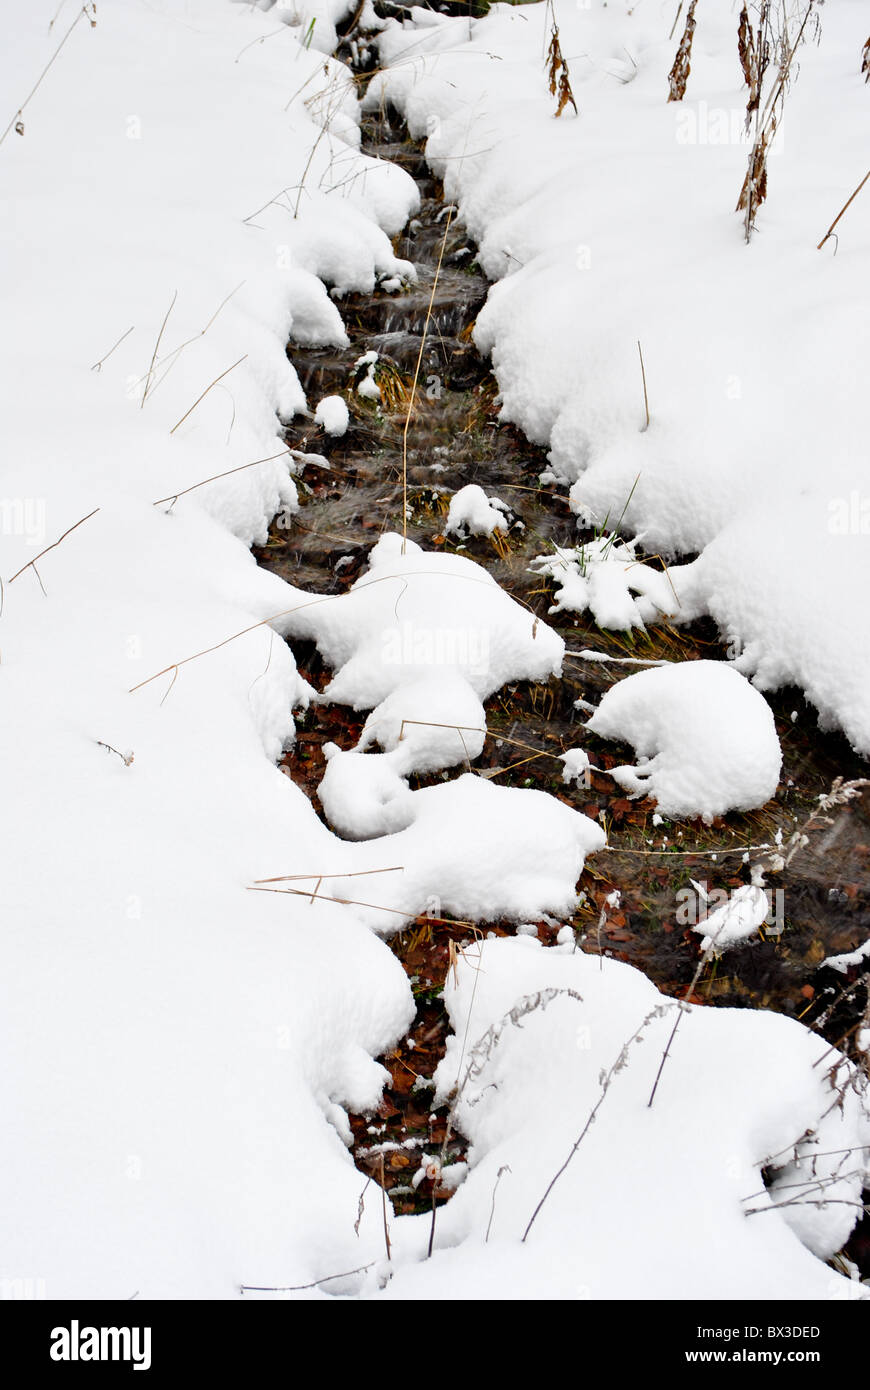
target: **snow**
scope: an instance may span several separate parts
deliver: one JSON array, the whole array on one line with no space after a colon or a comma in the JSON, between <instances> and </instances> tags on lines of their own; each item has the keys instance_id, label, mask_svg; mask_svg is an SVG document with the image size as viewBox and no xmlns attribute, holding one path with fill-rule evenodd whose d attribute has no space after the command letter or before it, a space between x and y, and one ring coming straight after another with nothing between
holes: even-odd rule
<instances>
[{"instance_id":1,"label":"snow","mask_svg":"<svg viewBox=\"0 0 870 1390\"><path fill-rule=\"evenodd\" d=\"M368 569L344 596L313 601L298 590L299 607L282 621L291 636L315 640L320 654L336 672L324 693L327 698L360 709L373 709L404 685L418 683L434 673L461 675L481 701L510 680L544 681L560 672L565 644L556 632L507 595L484 568L465 556L427 551L396 533L386 533L368 556Z\"/></svg>"},{"instance_id":2,"label":"snow","mask_svg":"<svg viewBox=\"0 0 870 1390\"><path fill-rule=\"evenodd\" d=\"M843 974L848 973L849 969L855 967L860 967L864 961L870 959L870 938L862 946L853 951L828 957L821 963Z\"/></svg>"},{"instance_id":3,"label":"snow","mask_svg":"<svg viewBox=\"0 0 870 1390\"><path fill-rule=\"evenodd\" d=\"M615 767L610 775L633 796L648 795L656 800L659 813L672 818L702 817L707 822L732 810L749 810L763 805L775 795L782 759L772 713L765 700L744 677L726 663L701 660L641 671L622 679L607 691L586 726L600 736L630 742L637 754L637 764Z\"/></svg>"},{"instance_id":4,"label":"snow","mask_svg":"<svg viewBox=\"0 0 870 1390\"><path fill-rule=\"evenodd\" d=\"M703 936L701 947L702 952L711 951L718 956L731 946L739 944L754 936L767 917L770 909L770 904L764 889L759 885L749 884L736 889L726 903L710 912L694 929Z\"/></svg>"},{"instance_id":5,"label":"snow","mask_svg":"<svg viewBox=\"0 0 870 1390\"><path fill-rule=\"evenodd\" d=\"M483 702L508 683L559 678L565 643L470 560L383 535L348 593L312 594L257 568L249 549L298 504L283 424L301 416L339 438L349 422L341 397L308 402L292 363L295 348L347 348L343 299L379 288L398 295L417 275L391 242L421 205L411 177L360 152L356 85L331 54L347 0L230 4L228 0L162 0L157 5L97 6L97 25L79 21L0 151L9 209L2 224L2 644L3 876L0 1102L8 1135L0 1160L1 1278L33 1270L50 1298L235 1298L242 1283L288 1286L371 1263L369 1275L330 1284L337 1294L382 1294L383 1216L349 1154L349 1113L375 1110L388 1075L381 1063L415 1018L410 982L384 940L418 918L515 922L518 936L467 947L446 990L454 1034L437 1078L443 1096L475 1061L455 1116L472 1145L467 1162L438 1169L455 1194L438 1216L434 1259L425 1261L429 1219L391 1218L395 1270L386 1297L836 1297L846 1281L822 1264L853 1228L867 1126L854 1088L832 1105L830 1062L809 1030L766 1012L692 1009L685 1013L651 1110L646 1101L677 1007L633 969L576 951L570 918L585 860L605 849L603 828L559 798L467 771L489 737ZM505 414L551 448L552 468L599 530L597 541L557 556L558 604L621 627L710 612L739 647L735 663L765 689L793 680L860 745L869 741L861 623L866 559L851 533L817 531L830 491L851 498L861 385L853 272L865 224L857 203L836 259L802 252L810 221L850 183L859 87L849 77L856 6L830 13L831 48L806 54L776 196L748 254L714 213L740 162L654 159L680 114L658 109L665 52L659 19L558 6L566 50L585 44L589 64L572 63L584 119L554 121L539 57L543 7L498 7L480 24L415 8L413 25L385 24L382 53L395 64L376 81L422 133L496 285L478 322L478 345L493 352ZM635 744L639 765L621 776L677 816L760 804L775 791L780 754L767 703L731 665L701 662L626 677L605 696L591 726ZM275 763L295 739L294 715L321 699L368 712L357 747L326 746L319 812ZM77 13L35 0L6 29L2 67L11 100L24 99ZM657 1011L524 1245L521 1231L628 1036ZM724 83L720 20L708 18L692 80ZM334 674L320 695L299 675L291 644L311 638ZM636 563L636 544L702 555L665 575ZM654 419L641 435L633 351L643 336ZM832 1202L766 1210L812 1172ZM716 382L737 371L745 404L724 420ZM811 111L835 104L841 140L824 148ZM611 76L626 34L640 70L624 87ZM378 400L375 352L360 358L357 392ZM483 497L494 530L505 509L482 492L461 503L466 528ZM588 756L578 748L563 755L565 782L583 777ZM527 929L547 915L560 930L546 951ZM759 336L748 351L740 314L754 297ZM608 531L640 474L625 520L637 543ZM623 293L642 204L646 245ZM812 397L828 401L822 438ZM808 328L790 335L796 299Z\"/></svg>"},{"instance_id":6,"label":"snow","mask_svg":"<svg viewBox=\"0 0 870 1390\"><path fill-rule=\"evenodd\" d=\"M562 776L563 782L567 784L573 782L589 787L589 771L591 766L588 755L581 749L572 749L559 756L564 765Z\"/></svg>"},{"instance_id":7,"label":"snow","mask_svg":"<svg viewBox=\"0 0 870 1390\"><path fill-rule=\"evenodd\" d=\"M347 431L349 423L349 412L347 404L341 396L331 395L322 399L318 405L315 415L315 423L321 426L327 434L333 437L342 437Z\"/></svg>"},{"instance_id":8,"label":"snow","mask_svg":"<svg viewBox=\"0 0 870 1390\"><path fill-rule=\"evenodd\" d=\"M677 609L674 593L667 575L656 572L637 558L636 542L622 542L612 531L573 548L554 547L555 555L540 555L531 562L532 570L551 579L557 584L556 601L549 611L582 613L589 609L600 627L622 630L645 626L645 619L651 622L662 616L672 616Z\"/></svg>"},{"instance_id":9,"label":"snow","mask_svg":"<svg viewBox=\"0 0 870 1390\"><path fill-rule=\"evenodd\" d=\"M453 1033L436 1077L443 1097L459 1084L454 1120L471 1141L466 1179L436 1220L434 1259L421 1261L429 1223L399 1222L394 1233L394 1259L400 1264L386 1292L387 1298L497 1298L680 1299L826 1299L838 1296L842 1277L822 1263L849 1229L860 1193L869 1125L856 1096L846 1087L841 1111L822 1068L813 1066L828 1046L792 1020L763 1012L689 1007L682 1016L651 1107L647 1104L678 1007L632 967L575 951L570 944L547 949L529 936L469 944L445 987ZM583 1129L602 1093L601 1077L613 1071L596 1117L522 1243L534 1210ZM775 1168L775 1184L766 1191L760 1169ZM818 1192L832 1201L825 1210L811 1203ZM631 1233L631 1258L623 1244L627 1223ZM802 1205L775 1205L799 1194Z\"/></svg>"},{"instance_id":10,"label":"snow","mask_svg":"<svg viewBox=\"0 0 870 1390\"><path fill-rule=\"evenodd\" d=\"M445 534L455 534L461 536L491 536L494 530L507 531L510 509L499 498L489 498L479 485L468 484L455 493L450 502L447 521L445 527Z\"/></svg>"},{"instance_id":11,"label":"snow","mask_svg":"<svg viewBox=\"0 0 870 1390\"><path fill-rule=\"evenodd\" d=\"M152 673L288 607L293 593L253 563L248 547L297 496L279 423L307 406L284 345L346 342L339 308L319 274L339 289L366 288L382 273L405 275L388 239L419 202L412 180L357 153L356 102L346 69L300 48L291 32L259 42L276 26L247 7L176 0L156 6L98 7L97 24L79 23L0 151L7 202L1 277L6 312L0 350L5 457L3 491L3 810L2 1052L13 1059L0 1084L7 1135L2 1157L3 1279L37 1270L48 1297L234 1297L240 1282L306 1282L383 1248L379 1215L367 1213L353 1236L362 1179L347 1155L344 1108L376 1105L386 1073L374 1059L399 1038L414 1014L406 976L388 950L341 905L317 901L294 913L295 899L246 891L258 876L332 866L336 844L301 793L273 765L310 693L281 639L264 626L130 695ZM53 1L27 6L7 32L2 62L9 102L24 99L74 16ZM330 88L337 117L326 134L304 98ZM14 574L94 508L98 510L32 568Z\"/></svg>"},{"instance_id":12,"label":"snow","mask_svg":"<svg viewBox=\"0 0 870 1390\"><path fill-rule=\"evenodd\" d=\"M668 77L679 35L668 38L674 15L655 6L578 5L556 0L555 12L580 114L555 117L542 60L549 39L550 13L545 5L494 5L485 20L445 19L427 28L389 22L377 42L384 66L364 98L369 108L387 99L403 113L478 247L478 261L495 283L475 327L476 346L490 355L501 392L501 417L550 450L550 476L567 484L578 519L601 530L615 522L666 558L703 553L688 577L691 615L710 612L762 690L799 684L827 726L842 727L858 751L870 752L870 641L864 611L868 574L865 477L865 329L860 290L866 276L870 203L856 199L822 252L816 244L860 178L866 88L860 68L867 18L858 0L820 7L821 40L802 45L769 166L769 192L749 247L734 209L747 166L745 101L736 52L736 16L729 7L699 7L686 99L667 103ZM624 588L600 619L620 627L638 623ZM647 428L638 342L646 376L650 418ZM591 601L585 585L577 585L582 606Z\"/></svg>"},{"instance_id":13,"label":"snow","mask_svg":"<svg viewBox=\"0 0 870 1390\"><path fill-rule=\"evenodd\" d=\"M382 830L365 857L355 857L346 846L343 857L353 873L368 869L373 864L398 869L379 880L375 901L359 892L359 881L349 876L332 879L327 888L333 898L363 898L356 914L376 931L390 935L418 915L453 918L465 923L503 918L520 923L546 914L570 916L577 904L576 884L588 856L605 845L605 834L599 824L542 791L501 786L487 778L467 773L452 781L409 792L395 771L395 753L381 755L331 754L325 778L327 808L339 805L345 834L360 838L373 833L373 826L408 821L406 828ZM343 778L343 796L333 793L333 769Z\"/></svg>"},{"instance_id":14,"label":"snow","mask_svg":"<svg viewBox=\"0 0 870 1390\"><path fill-rule=\"evenodd\" d=\"M391 752L401 745L402 755L399 765L403 772L431 773L473 760L482 752L486 734L486 714L481 700L461 674L448 671L439 671L437 680L433 679L431 670L421 679L402 683L381 701L366 719L357 748L361 752L377 743L385 752Z\"/></svg>"}]
</instances>

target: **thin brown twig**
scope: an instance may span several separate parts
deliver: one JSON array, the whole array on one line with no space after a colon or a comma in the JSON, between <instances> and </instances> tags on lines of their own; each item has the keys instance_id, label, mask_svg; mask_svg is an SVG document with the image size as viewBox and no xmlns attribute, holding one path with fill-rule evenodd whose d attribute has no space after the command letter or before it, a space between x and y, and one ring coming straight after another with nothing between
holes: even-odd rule
<instances>
[{"instance_id":1,"label":"thin brown twig","mask_svg":"<svg viewBox=\"0 0 870 1390\"><path fill-rule=\"evenodd\" d=\"M372 1261L352 1270L323 1277L305 1284L294 1286L261 1286L239 1285L241 1294L252 1291L261 1292L277 1292L275 1293L302 1291L314 1288L329 1281L348 1277L365 1271L373 1267L378 1261Z\"/></svg>"},{"instance_id":2,"label":"thin brown twig","mask_svg":"<svg viewBox=\"0 0 870 1390\"><path fill-rule=\"evenodd\" d=\"M188 346L206 334L225 306L246 282L242 281L227 294L201 330L167 353L165 357L156 361L154 369L162 368L167 363L166 368L150 388L148 394L152 396L166 378L183 350Z\"/></svg>"},{"instance_id":3,"label":"thin brown twig","mask_svg":"<svg viewBox=\"0 0 870 1390\"><path fill-rule=\"evenodd\" d=\"M832 235L837 224L867 182L870 177L870 171L865 175L861 182L844 205L832 223L825 235L817 246L818 251L822 249L826 242Z\"/></svg>"},{"instance_id":4,"label":"thin brown twig","mask_svg":"<svg viewBox=\"0 0 870 1390\"><path fill-rule=\"evenodd\" d=\"M466 574L457 574L441 570L415 570L368 579L352 588L335 594L318 595L304 603L282 610L252 624L208 647L170 664L129 689L128 693L132 693L166 674L173 671L177 673L180 667L218 650L249 633L311 606L357 595L377 584L397 580L403 584L402 594L407 588L407 580L412 577L430 576L457 579L467 582L490 585L491 581L476 578ZM539 620L533 609L521 599L511 595L515 601L527 608L534 618L532 634L536 635ZM397 604L402 595L397 597Z\"/></svg>"},{"instance_id":5,"label":"thin brown twig","mask_svg":"<svg viewBox=\"0 0 870 1390\"><path fill-rule=\"evenodd\" d=\"M174 434L175 432L193 412L198 405L215 385L216 385L247 358L248 354L243 354L240 358L224 371L210 383L176 424L170 431L170 435Z\"/></svg>"},{"instance_id":6,"label":"thin brown twig","mask_svg":"<svg viewBox=\"0 0 870 1390\"><path fill-rule=\"evenodd\" d=\"M648 395L643 355L640 339L637 343L639 353L642 376L645 411L645 421L644 430L648 429L650 424L650 417Z\"/></svg>"},{"instance_id":7,"label":"thin brown twig","mask_svg":"<svg viewBox=\"0 0 870 1390\"><path fill-rule=\"evenodd\" d=\"M383 1222L386 1251L388 1261L391 1261L391 1246L387 1219L386 1202L385 1167L383 1152L380 1156L380 1165L382 1200Z\"/></svg>"},{"instance_id":8,"label":"thin brown twig","mask_svg":"<svg viewBox=\"0 0 870 1390\"><path fill-rule=\"evenodd\" d=\"M27 569L32 567L39 578L35 563L60 544L72 532L101 510L97 507L66 530L55 542L48 546L19 569L7 582L12 583Z\"/></svg>"},{"instance_id":9,"label":"thin brown twig","mask_svg":"<svg viewBox=\"0 0 870 1390\"><path fill-rule=\"evenodd\" d=\"M136 325L131 325L131 327L121 336L110 350L98 361L91 366L91 371L100 371L103 364L134 329Z\"/></svg>"},{"instance_id":10,"label":"thin brown twig","mask_svg":"<svg viewBox=\"0 0 870 1390\"><path fill-rule=\"evenodd\" d=\"M307 890L288 888L283 889L253 886L248 886L247 891L263 892L307 897L312 903L317 900L340 905L353 905L412 919L419 915L410 910L398 909L382 905L343 898L333 897L327 894L313 893ZM466 920L426 915L426 921L431 923L464 927L474 930L475 924Z\"/></svg>"},{"instance_id":11,"label":"thin brown twig","mask_svg":"<svg viewBox=\"0 0 870 1390\"><path fill-rule=\"evenodd\" d=\"M255 880L254 884L268 884L280 882L301 881L309 881L316 878L319 883L326 879L341 878L349 878L361 876L369 876L404 870L404 866L392 866L384 869L374 869L362 871L340 872L321 874L310 873L306 874L293 874Z\"/></svg>"},{"instance_id":12,"label":"thin brown twig","mask_svg":"<svg viewBox=\"0 0 870 1390\"><path fill-rule=\"evenodd\" d=\"M261 464L267 463L294 452L293 450L286 448L276 454L227 470L216 475L212 475L186 488L180 490L175 494L158 499L151 504L157 506L167 502L175 503L181 497L209 483Z\"/></svg>"},{"instance_id":13,"label":"thin brown twig","mask_svg":"<svg viewBox=\"0 0 870 1390\"><path fill-rule=\"evenodd\" d=\"M83 17L87 17L92 27L95 27L96 21L88 12L88 6L83 4L78 13L28 95L15 112L12 118L0 137L0 146L4 142L6 137L19 121L24 110L36 92L75 28Z\"/></svg>"},{"instance_id":14,"label":"thin brown twig","mask_svg":"<svg viewBox=\"0 0 870 1390\"><path fill-rule=\"evenodd\" d=\"M156 340L148 370L146 374L142 398L140 404L140 409L144 408L144 405L149 393L151 377L153 373L161 339L173 307L177 299L178 293L176 288L163 320Z\"/></svg>"}]
</instances>

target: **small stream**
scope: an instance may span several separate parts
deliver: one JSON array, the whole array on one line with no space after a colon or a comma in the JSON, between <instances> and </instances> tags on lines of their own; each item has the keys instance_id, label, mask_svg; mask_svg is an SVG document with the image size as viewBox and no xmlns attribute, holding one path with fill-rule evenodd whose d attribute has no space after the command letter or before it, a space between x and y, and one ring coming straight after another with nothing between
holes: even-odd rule
<instances>
[{"instance_id":1,"label":"small stream","mask_svg":"<svg viewBox=\"0 0 870 1390\"><path fill-rule=\"evenodd\" d=\"M340 394L350 406L351 424L345 437L332 440L310 421L296 420L285 436L293 449L325 456L328 466L310 464L297 474L301 509L285 529L274 523L267 544L254 550L259 563L291 582L320 593L342 592L364 571L367 553L384 530L402 530L402 440L412 381L442 240L444 250L408 438L409 537L429 548L460 548L442 534L450 495L472 481L510 506L516 519L506 537L471 539L461 547L507 590L555 625L570 647L666 660L725 659L713 625L705 621L680 630L664 627L628 636L599 630L589 618L548 617L551 595L528 563L555 544L575 545L581 536L562 492L538 484L547 456L498 418L496 381L471 341L471 330L489 289L461 224L452 220L444 242L447 210L419 146L408 139L398 117L389 111L363 120L363 149L407 169L421 189L421 212L395 241L396 254L415 263L419 282L407 292L345 297L340 303L351 345L343 350L287 347L312 409L324 395ZM474 768L510 785L539 787L606 823L612 850L591 858L579 886L587 897L572 922L587 951L603 951L640 968L665 992L684 995L697 965L699 937L676 919L677 894L693 878L727 890L747 881L738 853L713 860L709 852L770 842L779 828L787 838L837 776L860 778L868 769L839 735L823 734L799 691L785 690L771 699L785 759L777 799L757 813L730 815L708 827L692 824L652 826L653 804L627 801L609 777L595 773L589 790L564 787L556 754L581 744L602 769L633 758L630 749L587 734L573 703L580 697L593 703L627 669L566 663L563 679L541 686L518 683L497 693L486 705L492 735ZM698 1002L773 1009L818 1025L826 1037L848 1051L867 999L866 983L820 965L827 956L853 950L870 936L870 797L865 796L817 830L774 887L781 888L785 933L732 951L704 973L695 996ZM462 943L461 930L419 922L392 942L411 979L419 1014L408 1038L385 1063L394 1079L378 1115L352 1117L358 1164L389 1188L396 1211L420 1211L447 1197L425 1183L415 1192L407 1184L423 1148L430 1151L444 1139L445 1112L430 1111L428 1081L443 1051L447 1025L440 999L451 941ZM342 707L326 705L305 715L283 765L320 811L315 792L325 766L321 745L332 740L347 748L358 738L364 717ZM380 355L375 371L383 400L375 404L356 393L356 359L373 349ZM295 643L294 650L302 673L319 688L330 678L312 645ZM621 907L598 929L601 906L614 887L622 893ZM541 750L536 759L498 742L499 734ZM867 1258L866 1218L850 1253ZM514 931L510 923L482 924L499 934ZM540 923L540 940L554 940L552 925ZM451 1155L462 1157L461 1137ZM707 856L686 855L690 845Z\"/></svg>"}]
</instances>

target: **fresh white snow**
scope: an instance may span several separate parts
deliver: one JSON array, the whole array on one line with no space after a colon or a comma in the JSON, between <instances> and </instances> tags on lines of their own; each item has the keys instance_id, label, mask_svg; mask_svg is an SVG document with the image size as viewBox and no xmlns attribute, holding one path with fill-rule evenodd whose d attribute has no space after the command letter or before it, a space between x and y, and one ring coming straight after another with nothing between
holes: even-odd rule
<instances>
[{"instance_id":1,"label":"fresh white snow","mask_svg":"<svg viewBox=\"0 0 870 1390\"><path fill-rule=\"evenodd\" d=\"M641 671L623 678L607 691L586 726L605 738L619 738L632 744L638 756L637 764L614 767L612 777L633 796L648 795L656 800L660 814L676 818L700 816L707 822L732 810L749 810L765 804L776 792L782 757L772 713L765 700L742 675L725 663L699 660Z\"/></svg>"},{"instance_id":2,"label":"fresh white snow","mask_svg":"<svg viewBox=\"0 0 870 1390\"><path fill-rule=\"evenodd\" d=\"M544 950L527 926L571 916L586 857L605 852L604 829L557 796L507 786L468 770L488 737L484 701L510 682L559 679L566 644L470 559L384 534L348 594L313 595L257 568L249 548L299 505L282 424L300 416L340 439L350 416L341 397L307 401L285 346L345 348L344 295L402 291L417 275L391 245L421 201L409 174L361 154L356 86L332 53L347 1L177 0L79 10L35 0L6 24L1 64L11 127L0 148L4 192L0 372L5 455L0 501L2 836L0 1278L39 1277L49 1298L235 1298L242 1283L287 1286L370 1265L332 1293L415 1298L841 1297L848 1282L825 1263L853 1229L870 1134L854 1071L805 1027L767 1012L693 1008L683 1014L651 1108L647 1103L678 1008L637 971L578 949L569 926ZM868 210L855 202L835 256L813 249L860 167L862 7L849 0L823 10L824 45L803 50L770 196L749 249L732 214L746 147L703 141L703 102L740 107L731 13L700 13L688 104L664 103L670 13L556 2L581 116L555 119L541 59L545 6L498 6L480 23L416 9L410 25L363 16L384 67L366 101L391 100L426 147L494 285L475 331L498 376L503 416L550 449L551 474L598 539L538 562L558 586L555 606L621 629L711 614L734 647L733 662L693 662L624 677L604 697L589 727L634 746L638 763L614 774L670 816L713 816L762 804L776 792L781 752L763 690L794 682L859 748L870 749L861 464L865 438L861 280ZM427 1261L428 1218L391 1219L394 1261L385 1267L382 1212L350 1158L348 1112L375 1110L389 1075L380 1063L415 1018L409 981L384 940L420 916L469 924L446 994L453 1032L437 1081L472 1149L440 1177L455 1188ZM276 764L314 698L368 712L357 747L329 746L318 811ZM479 535L505 529L506 506L472 485L453 496L455 529ZM321 697L299 676L291 645L312 638L334 676ZM522 1243L527 1222L600 1096L600 1114ZM379 402L374 350L359 358L355 395ZM821 1181L830 1202L775 1207L777 1196ZM517 938L470 941L480 921L514 921ZM589 759L579 747L564 754L563 784L583 783ZM686 565L638 564L637 547L699 557ZM649 373L651 424L643 430L637 338ZM12 112L64 45L16 120ZM413 790L413 775L445 779Z\"/></svg>"}]
</instances>

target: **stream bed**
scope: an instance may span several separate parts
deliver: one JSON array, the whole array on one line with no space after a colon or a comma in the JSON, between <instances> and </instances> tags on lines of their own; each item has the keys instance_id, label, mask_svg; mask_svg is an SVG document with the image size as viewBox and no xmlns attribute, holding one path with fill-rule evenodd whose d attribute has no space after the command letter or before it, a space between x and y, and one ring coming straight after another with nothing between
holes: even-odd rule
<instances>
[{"instance_id":1,"label":"stream bed","mask_svg":"<svg viewBox=\"0 0 870 1390\"><path fill-rule=\"evenodd\" d=\"M472 343L472 329L489 287L461 225L451 219L419 145L409 140L397 115L388 111L363 120L363 150L406 168L421 189L421 212L394 242L397 255L416 264L419 282L407 291L345 297L340 303L351 345L343 350L287 346L312 410L324 395L343 395L351 416L347 435L333 440L309 419L295 420L285 436L292 449L326 458L297 472L301 509L288 523L274 522L267 544L254 549L259 563L294 584L322 594L342 592L364 571L367 553L384 530L402 530L402 443L421 338L426 339L408 433L408 536L428 548L459 549L484 566L503 587L558 629L570 649L592 648L605 654L669 660L724 659L724 648L710 622L630 634L600 630L588 616L548 615L552 588L528 567L534 556L584 538L562 492L538 482L547 455L498 418L497 383ZM543 789L606 824L611 848L590 858L577 889L585 896L572 922L582 950L607 953L643 970L666 994L685 995L697 967L699 936L678 918L678 893L694 879L727 891L748 881L736 847L770 843L779 829L787 839L837 777L861 778L868 770L841 736L819 731L815 714L797 690L780 691L770 699L785 759L777 797L759 812L730 815L705 827L700 822L653 825L654 803L627 800L607 775L593 772L590 788L564 786L558 753L582 745L602 770L632 759L631 749L590 736L574 704L578 697L593 704L627 668L566 661L563 678L541 685L506 686L487 702L488 740L473 769L503 784ZM840 974L821 963L829 956L854 950L870 937L870 798L833 811L776 881L784 931L731 951L704 971L692 998L702 1004L769 1008L802 1020L854 1055L853 1037L867 1004L867 973ZM390 942L411 980L419 1012L409 1035L384 1062L394 1079L377 1114L351 1117L358 1165L389 1190L396 1212L421 1212L450 1195L428 1181L410 1187L422 1155L445 1142L446 1109L431 1109L431 1076L443 1052L448 1025L440 998L453 947L468 941L468 930L421 918ZM302 786L318 813L317 787L325 767L322 744L354 745L366 717L342 706L316 706L298 720L298 738L283 760L284 771ZM450 496L472 481L508 504L515 518L507 533L460 542L443 534ZM293 643L300 671L319 689L330 675L311 644ZM357 394L359 357L375 351L380 403ZM866 1217L850 1242L849 1252L866 1270L870 1242ZM500 935L514 932L512 923L481 923L481 928ZM462 1136L450 1136L450 1159L463 1157ZM538 936L550 944L558 928L541 921ZM622 894L618 908L601 913L614 888ZM427 309L444 243L428 330Z\"/></svg>"}]
</instances>

